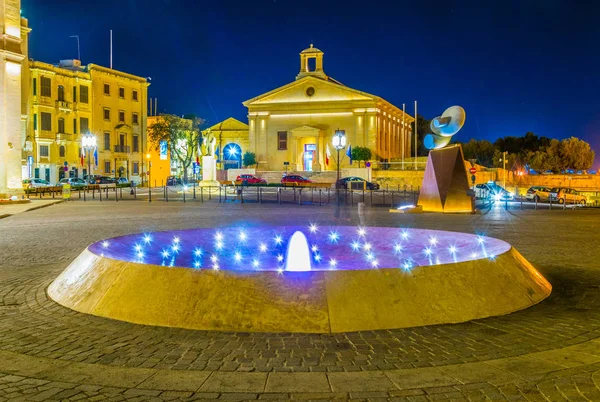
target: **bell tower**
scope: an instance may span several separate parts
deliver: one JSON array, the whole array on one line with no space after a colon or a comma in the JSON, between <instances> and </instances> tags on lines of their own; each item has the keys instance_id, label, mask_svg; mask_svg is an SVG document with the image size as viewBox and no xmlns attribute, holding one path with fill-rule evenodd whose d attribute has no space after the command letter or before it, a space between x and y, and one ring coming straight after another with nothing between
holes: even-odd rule
<instances>
[{"instance_id":1,"label":"bell tower","mask_svg":"<svg viewBox=\"0 0 600 402\"><path fill-rule=\"evenodd\" d=\"M26 61L27 53L27 35L29 31L27 27L27 20L20 16L20 0L0 0L0 33L4 37L0 42L0 198L22 192L21 180L22 176L21 164L22 152L22 128L22 89L23 69L27 69Z\"/></svg>"},{"instance_id":2,"label":"bell tower","mask_svg":"<svg viewBox=\"0 0 600 402\"><path fill-rule=\"evenodd\" d=\"M327 77L323 70L323 57L324 53L319 49L314 47L311 43L309 48L303 50L300 54L300 71L296 78L297 80L306 76L315 76L323 79L327 79Z\"/></svg>"}]
</instances>

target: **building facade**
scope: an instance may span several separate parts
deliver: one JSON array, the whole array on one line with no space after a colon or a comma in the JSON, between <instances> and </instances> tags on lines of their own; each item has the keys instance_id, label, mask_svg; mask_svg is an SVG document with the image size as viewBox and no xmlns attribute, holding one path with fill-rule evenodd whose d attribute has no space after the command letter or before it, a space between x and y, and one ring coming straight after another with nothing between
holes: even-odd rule
<instances>
[{"instance_id":1,"label":"building facade","mask_svg":"<svg viewBox=\"0 0 600 402\"><path fill-rule=\"evenodd\" d=\"M295 81L244 102L244 106L248 108L249 130L248 134L249 150L256 153L259 170L283 170L286 165L296 171L315 171L336 169L335 157L326 165L326 151L327 145L334 156L331 140L336 130L344 130L348 143L353 147L359 146L371 149L374 160L387 160L398 159L411 156L411 124L414 118L380 97L348 87L325 74L323 67L323 52L312 45L300 53L300 69ZM349 161L347 157L340 162L342 167L348 166Z\"/></svg>"},{"instance_id":2,"label":"building facade","mask_svg":"<svg viewBox=\"0 0 600 402\"><path fill-rule=\"evenodd\" d=\"M249 140L249 125L231 117L219 123L218 123L203 131L204 138L214 138L215 140L218 165L218 169L241 168L243 164L243 153L248 151L252 152Z\"/></svg>"},{"instance_id":3,"label":"building facade","mask_svg":"<svg viewBox=\"0 0 600 402\"><path fill-rule=\"evenodd\" d=\"M0 0L0 32L2 36L0 43L0 198L20 192L22 188L21 179L22 152L24 145L24 134L27 112L27 98L23 95L22 80L27 79L28 35L30 30L26 19L20 16L20 0Z\"/></svg>"},{"instance_id":4,"label":"building facade","mask_svg":"<svg viewBox=\"0 0 600 402\"><path fill-rule=\"evenodd\" d=\"M54 183L64 177L85 177L90 165L91 174L125 177L133 181L140 182L144 172L144 153L146 137L147 84L146 79L93 64L82 66L78 60L64 60L57 65L33 61L29 63L29 77L24 82L30 100L27 123L24 172L23 177L38 177ZM81 145L82 136L90 132L96 137L97 151L94 155L85 153Z\"/></svg>"}]
</instances>

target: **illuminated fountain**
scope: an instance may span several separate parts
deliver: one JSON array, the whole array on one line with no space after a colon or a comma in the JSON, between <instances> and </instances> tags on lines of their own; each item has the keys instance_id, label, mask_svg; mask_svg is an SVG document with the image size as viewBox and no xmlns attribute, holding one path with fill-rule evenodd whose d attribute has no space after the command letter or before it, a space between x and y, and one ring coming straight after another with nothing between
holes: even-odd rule
<instances>
[{"instance_id":1,"label":"illuminated fountain","mask_svg":"<svg viewBox=\"0 0 600 402\"><path fill-rule=\"evenodd\" d=\"M299 272L311 270L311 254L306 236L300 231L296 231L291 237L288 244L285 262L285 271L297 271Z\"/></svg>"},{"instance_id":2,"label":"illuminated fountain","mask_svg":"<svg viewBox=\"0 0 600 402\"><path fill-rule=\"evenodd\" d=\"M313 223L306 226L208 228L128 235L91 244L50 286L47 292L54 301L77 311L136 323L208 330L309 332L321 333L384 329L464 321L512 312L538 303L550 294L551 286L517 251L504 241L477 235L433 230L374 227L321 227Z\"/></svg>"}]
</instances>

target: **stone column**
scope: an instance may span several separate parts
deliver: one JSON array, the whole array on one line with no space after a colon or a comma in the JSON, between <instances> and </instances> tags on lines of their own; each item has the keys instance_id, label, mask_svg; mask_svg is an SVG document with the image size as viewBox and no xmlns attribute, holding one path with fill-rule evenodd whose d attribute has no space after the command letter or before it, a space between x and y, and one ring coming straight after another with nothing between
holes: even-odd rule
<instances>
[{"instance_id":1,"label":"stone column","mask_svg":"<svg viewBox=\"0 0 600 402\"><path fill-rule=\"evenodd\" d=\"M315 156L313 160L313 171L321 171L321 162L320 164L321 156L321 150L322 148L320 143L321 141L321 136L319 132L316 137L315 146L316 144Z\"/></svg>"}]
</instances>

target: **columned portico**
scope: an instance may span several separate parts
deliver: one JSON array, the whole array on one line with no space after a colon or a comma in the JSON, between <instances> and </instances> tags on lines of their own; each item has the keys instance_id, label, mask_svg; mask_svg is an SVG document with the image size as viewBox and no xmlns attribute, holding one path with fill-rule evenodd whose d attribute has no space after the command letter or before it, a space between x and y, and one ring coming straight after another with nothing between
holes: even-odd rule
<instances>
[{"instance_id":1,"label":"columned portico","mask_svg":"<svg viewBox=\"0 0 600 402\"><path fill-rule=\"evenodd\" d=\"M321 157L320 153L322 137L321 131L319 128L308 126L301 126L291 130L292 140L291 152L292 156L292 166L298 171L321 171L321 165L320 161Z\"/></svg>"}]
</instances>

